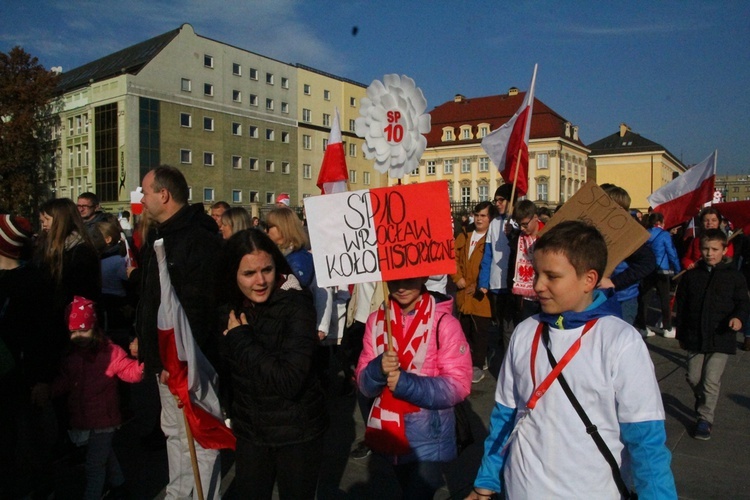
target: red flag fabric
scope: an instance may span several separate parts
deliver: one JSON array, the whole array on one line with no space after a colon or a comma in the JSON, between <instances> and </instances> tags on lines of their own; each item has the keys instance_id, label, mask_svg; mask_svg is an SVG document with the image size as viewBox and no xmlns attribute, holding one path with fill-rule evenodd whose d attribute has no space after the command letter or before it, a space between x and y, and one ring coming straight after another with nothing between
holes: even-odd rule
<instances>
[{"instance_id":1,"label":"red flag fabric","mask_svg":"<svg viewBox=\"0 0 750 500\"><path fill-rule=\"evenodd\" d=\"M516 184L515 189L518 197L524 196L528 189L528 144L531 121L533 110L535 80L537 71L537 65L535 65L530 87L521 106L511 119L500 127L486 136L482 141L481 145L492 161L497 167L506 184ZM518 165L518 173L515 172Z\"/></svg>"},{"instance_id":2,"label":"red flag fabric","mask_svg":"<svg viewBox=\"0 0 750 500\"><path fill-rule=\"evenodd\" d=\"M342 141L339 116L339 110L335 108L334 118L329 137L329 141L327 145L317 183L317 185L321 190L321 194L331 194L347 191L348 171L345 158L345 153Z\"/></svg>"},{"instance_id":3,"label":"red flag fabric","mask_svg":"<svg viewBox=\"0 0 750 500\"><path fill-rule=\"evenodd\" d=\"M664 214L664 228L672 228L686 221L695 216L704 204L712 200L714 191L714 187L717 151L714 151L708 158L692 167L688 171L657 190L648 197L648 201L653 210Z\"/></svg>"},{"instance_id":4,"label":"red flag fabric","mask_svg":"<svg viewBox=\"0 0 750 500\"><path fill-rule=\"evenodd\" d=\"M160 357L164 367L169 373L168 386L171 393L178 397L181 403L194 439L205 449L219 449L228 448L235 449L236 441L232 431L225 425L216 390L218 376L213 367L195 343L187 317L172 286L168 272L163 239L159 239L153 244L158 264L161 289L161 301L158 312L157 321Z\"/></svg>"},{"instance_id":5,"label":"red flag fabric","mask_svg":"<svg viewBox=\"0 0 750 500\"><path fill-rule=\"evenodd\" d=\"M722 216L730 221L733 224L735 232L741 229L745 235L750 234L750 200L745 200L743 201L721 203L715 203L712 206L718 209Z\"/></svg>"}]
</instances>

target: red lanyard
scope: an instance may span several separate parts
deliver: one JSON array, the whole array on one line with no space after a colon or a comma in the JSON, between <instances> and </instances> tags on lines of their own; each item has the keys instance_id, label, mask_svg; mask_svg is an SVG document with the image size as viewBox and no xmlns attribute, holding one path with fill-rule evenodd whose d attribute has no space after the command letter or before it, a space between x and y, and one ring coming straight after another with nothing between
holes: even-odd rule
<instances>
[{"instance_id":1,"label":"red lanyard","mask_svg":"<svg viewBox=\"0 0 750 500\"><path fill-rule=\"evenodd\" d=\"M546 392L562 371L577 353L581 345L581 338L593 327L597 320L593 319L586 323L580 336L571 346L554 368L540 384L536 387L535 366L535 361L543 329L546 324L540 322L535 333L532 345L531 354L530 365L532 381L535 387L531 397L526 404L529 409L533 409L538 401Z\"/></svg>"}]
</instances>

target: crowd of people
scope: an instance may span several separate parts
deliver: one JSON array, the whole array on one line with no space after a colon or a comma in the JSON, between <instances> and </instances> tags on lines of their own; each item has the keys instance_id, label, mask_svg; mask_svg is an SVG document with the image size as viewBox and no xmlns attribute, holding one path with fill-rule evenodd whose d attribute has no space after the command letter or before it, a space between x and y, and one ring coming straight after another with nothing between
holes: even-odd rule
<instances>
[{"instance_id":1,"label":"crowd of people","mask_svg":"<svg viewBox=\"0 0 750 500\"><path fill-rule=\"evenodd\" d=\"M85 450L86 498L127 498L127 484L112 448L112 438L123 421L129 383L156 384L161 405L158 433L167 450L169 477L166 498L196 497L199 483L204 498L219 498L222 457L214 445L195 442L194 465L181 402L170 389L159 316L162 293L155 244L163 241L169 278L186 316L194 342L219 375L212 383L236 440L234 490L240 498L271 498L275 486L281 498L314 498L321 467L319 452L329 425L326 399L332 392L331 381L343 372L340 395L355 396L367 429L350 454L356 460L378 453L392 464L404 498L431 498L442 484L442 466L456 458L463 424L459 409L474 385L490 374L499 379L484 456L470 498L484 499L503 491L509 499L581 495L615 499L635 491L640 498L676 498L665 439L663 406L644 339L656 334L675 339L686 350L689 387L695 397L695 439L710 439L723 368L736 349L736 332L745 331L744 349L750 350L748 279L750 245L745 235L729 233L730 223L712 206L700 212L698 234L689 238L684 228L665 228L663 214L650 212L643 222L650 239L606 276L607 248L599 231L579 221L564 221L542 233L553 212L524 199L511 206L512 186L500 185L492 201L481 202L455 225L456 272L449 276L424 276L384 283L363 283L344 288L318 286L306 226L283 195L262 220L241 207L189 205L186 179L177 168L161 165L142 179L143 215L103 213L95 193L83 193L77 200L53 199L39 207L39 231L25 217L0 214L0 443L0 483L10 499L50 489L47 466L63 447L78 446ZM626 211L630 209L629 193L614 185L602 185L603 190ZM624 449L630 454L631 472L619 474Z\"/></svg>"}]
</instances>

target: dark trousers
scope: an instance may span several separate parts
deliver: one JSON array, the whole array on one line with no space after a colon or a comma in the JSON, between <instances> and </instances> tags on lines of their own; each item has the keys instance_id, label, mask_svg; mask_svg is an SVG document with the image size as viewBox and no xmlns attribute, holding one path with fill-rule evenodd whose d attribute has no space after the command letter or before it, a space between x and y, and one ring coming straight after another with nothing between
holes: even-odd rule
<instances>
[{"instance_id":1,"label":"dark trousers","mask_svg":"<svg viewBox=\"0 0 750 500\"><path fill-rule=\"evenodd\" d=\"M491 318L487 318L474 315L459 313L459 319L465 336L471 349L472 359L473 366L483 369L487 358L488 343L488 339L491 322Z\"/></svg>"},{"instance_id":2,"label":"dark trousers","mask_svg":"<svg viewBox=\"0 0 750 500\"><path fill-rule=\"evenodd\" d=\"M647 324L647 309L649 305L652 292L655 289L658 294L662 316L662 328L666 330L671 329L672 323L672 316L670 306L670 293L671 275L657 273L653 273L645 277L642 283L639 295L641 323L644 328Z\"/></svg>"},{"instance_id":3,"label":"dark trousers","mask_svg":"<svg viewBox=\"0 0 750 500\"><path fill-rule=\"evenodd\" d=\"M394 469L402 490L402 498L412 500L429 500L433 499L435 492L443 485L442 468L441 462L425 462L417 461L404 464L395 465Z\"/></svg>"},{"instance_id":4,"label":"dark trousers","mask_svg":"<svg viewBox=\"0 0 750 500\"><path fill-rule=\"evenodd\" d=\"M498 324L501 336L498 345L499 355L503 356L508 345L515 326L514 319L516 315L515 296L506 289L496 293L488 293L490 299L493 313L493 318Z\"/></svg>"},{"instance_id":5,"label":"dark trousers","mask_svg":"<svg viewBox=\"0 0 750 500\"><path fill-rule=\"evenodd\" d=\"M322 442L322 437L303 443L274 447L254 445L245 439L238 436L235 455L236 473L234 484L237 499L272 499L274 484L278 485L279 499L315 499L318 480L321 467L320 457Z\"/></svg>"}]
</instances>

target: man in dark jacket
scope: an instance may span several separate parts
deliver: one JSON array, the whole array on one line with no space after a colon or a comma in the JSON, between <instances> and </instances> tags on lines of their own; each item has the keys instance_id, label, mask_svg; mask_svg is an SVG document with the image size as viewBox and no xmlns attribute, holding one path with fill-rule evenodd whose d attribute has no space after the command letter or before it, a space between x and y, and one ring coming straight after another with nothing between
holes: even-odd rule
<instances>
[{"instance_id":1,"label":"man in dark jacket","mask_svg":"<svg viewBox=\"0 0 750 500\"><path fill-rule=\"evenodd\" d=\"M159 390L162 407L162 429L167 437L170 482L167 487L167 497L185 498L190 496L195 483L193 476L184 422L181 411L166 384L169 374L163 367L159 354L157 316L160 303L160 285L157 261L153 246L156 240L163 239L171 282L186 314L196 343L209 360L216 359L219 332L217 311L213 292L220 247L220 242L215 223L204 211L201 205L188 206L187 202L189 190L183 174L174 167L160 166L145 175L142 182L143 196L142 205L154 224L150 229L142 254L142 265L129 276L139 285L140 293L136 324L139 340L139 353L146 366L147 374L157 375L159 379ZM218 450L205 449L195 442L205 499L218 497L220 485L220 466Z\"/></svg>"},{"instance_id":2,"label":"man in dark jacket","mask_svg":"<svg viewBox=\"0 0 750 500\"><path fill-rule=\"evenodd\" d=\"M698 417L694 437L703 440L710 439L715 408L718 400L721 378L729 355L736 352L736 332L742 329L750 311L750 302L745 278L730 264L723 259L727 251L727 237L720 229L705 230L700 241L702 258L694 268L687 271L680 281L676 294L677 319L676 324L676 334L681 346L688 351L687 360L687 380L696 397L695 407Z\"/></svg>"}]
</instances>

